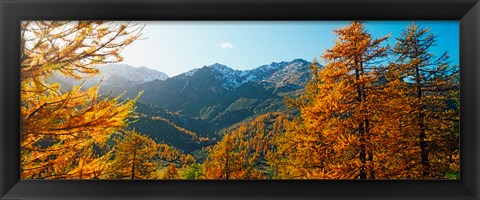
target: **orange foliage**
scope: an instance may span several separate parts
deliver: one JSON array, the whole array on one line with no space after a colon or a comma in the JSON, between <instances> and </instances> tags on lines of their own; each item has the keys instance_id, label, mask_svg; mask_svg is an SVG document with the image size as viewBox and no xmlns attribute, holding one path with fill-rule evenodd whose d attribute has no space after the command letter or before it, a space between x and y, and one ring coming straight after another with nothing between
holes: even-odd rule
<instances>
[{"instance_id":1,"label":"orange foliage","mask_svg":"<svg viewBox=\"0 0 480 200\"><path fill-rule=\"evenodd\" d=\"M287 99L290 103L300 109L301 116L287 124L287 131L278 140L278 154L283 155L278 163L279 172L283 178L370 179L404 179L427 178L447 178L452 173L458 173L458 104L454 110L447 102L458 102L458 67L448 65L448 53L436 58L427 50L434 44L434 36L428 34L428 29L420 29L414 25L407 27L393 50L396 61L384 67L376 61L387 56L388 46L380 46L389 36L374 39L365 31L362 23L355 21L348 26L334 31L338 38L333 49L328 49L322 57L327 64L324 68L319 68L316 60L311 67L314 78L307 86L306 93L297 99Z\"/></svg>"},{"instance_id":2,"label":"orange foliage","mask_svg":"<svg viewBox=\"0 0 480 200\"><path fill-rule=\"evenodd\" d=\"M155 159L159 152L155 141L147 136L140 134L134 131L126 131L122 133L122 136L116 139L116 143L113 150L113 159L109 168L109 178L118 179L147 179L156 178L157 163Z\"/></svg>"},{"instance_id":3,"label":"orange foliage","mask_svg":"<svg viewBox=\"0 0 480 200\"><path fill-rule=\"evenodd\" d=\"M332 49L328 49L322 57L327 64L323 69L319 69L316 63L312 66L312 74L315 78L308 84L306 94L296 100L289 101L299 108L301 113L301 118L294 120L288 127L283 141L283 150L288 158L284 160L282 172L287 178L310 178L359 179L376 178L385 172L382 158L386 158L387 151L395 151L395 145L390 145L395 139L388 136L382 127L382 122L378 121L378 116L382 114L378 108L383 102L383 97L377 92L380 88L380 76L373 65L368 64L386 56L387 46L381 45L389 36L374 39L366 32L362 23L355 21L348 26L340 28L334 31L338 39Z\"/></svg>"},{"instance_id":4,"label":"orange foliage","mask_svg":"<svg viewBox=\"0 0 480 200\"><path fill-rule=\"evenodd\" d=\"M421 28L413 23L403 31L393 50L397 60L389 65L387 76L389 82L386 93L390 94L389 104L391 110L397 111L396 118L401 120L398 124L406 140L402 142L405 147L402 159L405 164L405 177L412 178L445 178L448 173L458 171L459 161L453 158L458 157L459 145L459 104L453 107L448 104L459 100L458 66L450 65L449 57L446 52L437 57L428 51L435 45L435 36L429 32L429 28Z\"/></svg>"},{"instance_id":5,"label":"orange foliage","mask_svg":"<svg viewBox=\"0 0 480 200\"><path fill-rule=\"evenodd\" d=\"M313 79L308 84L304 93L298 99L287 98L288 105L297 107L301 115L294 118L282 113L268 113L224 131L223 139L213 146L205 148L208 154L204 163L200 167L192 155L181 153L171 146L156 143L150 138L134 131L123 131L132 117L136 99L130 100L99 96L97 92L100 85L85 89L78 85L65 92L60 90L61 84L46 81L53 73L80 80L85 80L99 72L95 65L122 61L120 51L139 37L142 28L128 23L109 23L93 21L69 22L26 21L21 23L21 179L56 179L60 178L81 179L111 178L116 179L157 179L161 160L170 163L163 173L163 179L177 179L181 177L174 161L186 177L213 179L252 179L275 178L302 179L397 179L450 178L459 172L459 91L458 66L450 66L446 52L436 58L428 49L435 44L435 36L413 24L402 33L392 51L383 44L389 37L372 38L361 22L353 21L350 25L334 30L337 40L332 48L327 50L321 57L327 64L321 68L316 60L310 66ZM163 121L200 141L213 141L213 139L203 138L161 117L151 116L152 120ZM388 55L392 56L394 62L384 62ZM117 138L113 133L122 133Z\"/></svg>"},{"instance_id":6,"label":"orange foliage","mask_svg":"<svg viewBox=\"0 0 480 200\"><path fill-rule=\"evenodd\" d=\"M79 167L91 162L100 163L99 159L95 157L91 147L95 145L102 146L107 140L112 132L125 127L132 112L135 100L120 101L120 97L111 99L107 98L100 98L97 92L99 85L86 90L81 90L79 86L73 87L70 91L63 93L59 84L50 84L46 81L51 74L56 73L72 78L80 79L89 77L99 72L93 65L117 62L121 60L119 54L120 50L138 38L141 27L135 27L128 23L120 24L88 21L74 22L54 21L50 22L42 21L23 21L21 25L21 151L21 177L25 179L32 178L85 178L81 175L77 176Z\"/></svg>"},{"instance_id":7,"label":"orange foliage","mask_svg":"<svg viewBox=\"0 0 480 200\"><path fill-rule=\"evenodd\" d=\"M222 140L215 145L210 151L206 161L203 166L204 173L202 174L208 179L258 179L272 177L271 172L268 171L270 165L274 164L276 155L274 145L275 138L283 131L283 122L287 121L282 113L267 113L256 118L249 122L243 123L234 129L229 131L223 136Z\"/></svg>"},{"instance_id":8,"label":"orange foliage","mask_svg":"<svg viewBox=\"0 0 480 200\"><path fill-rule=\"evenodd\" d=\"M179 179L180 175L179 177L178 171L174 164L172 162L166 169L164 172L163 177L163 179Z\"/></svg>"}]
</instances>

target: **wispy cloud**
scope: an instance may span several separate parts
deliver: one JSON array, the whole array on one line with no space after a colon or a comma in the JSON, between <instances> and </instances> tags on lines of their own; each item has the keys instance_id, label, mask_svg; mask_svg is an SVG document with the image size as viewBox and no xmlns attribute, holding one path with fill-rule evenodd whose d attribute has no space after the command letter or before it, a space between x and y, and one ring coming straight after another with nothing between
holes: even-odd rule
<instances>
[{"instance_id":1,"label":"wispy cloud","mask_svg":"<svg viewBox=\"0 0 480 200\"><path fill-rule=\"evenodd\" d=\"M221 42L220 44L220 48L227 49L232 49L234 47L231 43L227 42Z\"/></svg>"}]
</instances>

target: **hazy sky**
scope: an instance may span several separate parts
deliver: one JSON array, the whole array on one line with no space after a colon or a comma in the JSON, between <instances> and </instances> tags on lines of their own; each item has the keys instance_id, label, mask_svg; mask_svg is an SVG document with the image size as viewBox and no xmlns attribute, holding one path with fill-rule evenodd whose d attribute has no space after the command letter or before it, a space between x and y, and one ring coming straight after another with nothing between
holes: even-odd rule
<instances>
[{"instance_id":1,"label":"hazy sky","mask_svg":"<svg viewBox=\"0 0 480 200\"><path fill-rule=\"evenodd\" d=\"M229 21L206 21L202 22L188 21L163 21L161 22L138 22L146 25L143 31L143 40L136 41L125 48L121 55L125 56L123 63L139 67L144 66L164 72L170 76L174 76L187 71L216 63L224 64L235 69L250 69L273 62L288 61L299 58L309 61L323 53L324 49L331 48L336 39L331 30L350 24L348 21L327 21L309 22L292 21L288 22L254 21L235 22ZM455 21L416 21L415 23L423 27L429 27L437 37L437 45L431 50L438 55L447 49L455 63L459 63L459 23ZM366 21L366 30L374 37L393 34L388 43L394 45L394 37L399 37L401 32L411 21Z\"/></svg>"}]
</instances>

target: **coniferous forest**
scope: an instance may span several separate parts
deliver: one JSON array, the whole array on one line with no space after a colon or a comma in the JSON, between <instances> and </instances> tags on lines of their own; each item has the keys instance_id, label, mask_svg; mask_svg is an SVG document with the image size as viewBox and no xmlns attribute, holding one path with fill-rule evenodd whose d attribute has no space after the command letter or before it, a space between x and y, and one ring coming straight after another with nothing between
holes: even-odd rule
<instances>
[{"instance_id":1,"label":"coniferous forest","mask_svg":"<svg viewBox=\"0 0 480 200\"><path fill-rule=\"evenodd\" d=\"M21 179L459 179L460 159L459 145L460 67L452 61L446 48L439 54L431 50L437 43L437 34L430 29L412 22L394 37L387 35L376 37L365 27L367 22L355 21L332 30L335 43L310 62L300 59L289 62L272 63L250 71L236 71L217 63L173 77L141 83L121 82L122 78L93 80L101 71L102 66L114 66L123 60L122 49L142 39L143 25L127 22L118 23L94 21L22 21L21 26L21 109ZM258 81L254 82L252 77L237 82L248 73L254 74Z\"/></svg>"}]
</instances>

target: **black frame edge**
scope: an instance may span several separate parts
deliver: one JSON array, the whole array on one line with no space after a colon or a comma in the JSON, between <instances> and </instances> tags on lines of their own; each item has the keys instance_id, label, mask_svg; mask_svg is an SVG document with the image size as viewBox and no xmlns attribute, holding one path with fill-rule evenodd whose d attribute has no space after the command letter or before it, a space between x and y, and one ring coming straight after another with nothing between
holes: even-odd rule
<instances>
[{"instance_id":1,"label":"black frame edge","mask_svg":"<svg viewBox=\"0 0 480 200\"><path fill-rule=\"evenodd\" d=\"M3 40L3 33L4 25L3 27L4 22L3 11L4 6L3 5L3 0L0 0L0 54L0 78L1 76L0 85L0 146L0 176L4 177L3 176L5 172L4 171L4 149L3 145L4 137L2 133L4 132L3 127L4 127L3 122L4 122L3 115L4 117L3 110L3 80L3 73L4 75L3 68L3 50L4 45ZM6 189L9 187L4 184L4 178L0 178L0 198L2 198L6 193Z\"/></svg>"},{"instance_id":2,"label":"black frame edge","mask_svg":"<svg viewBox=\"0 0 480 200\"><path fill-rule=\"evenodd\" d=\"M476 167L474 168L466 168L467 169L461 168L461 177L467 188L479 199L480 193L480 175L479 171L480 163L480 117L479 119L480 111L480 58L480 8L480 3L477 3L462 19L460 25L460 46L463 51L461 53L460 65L466 65L470 66L469 73L461 72L461 79L468 79L462 82L461 83L461 90L466 90L467 92L461 93L461 102L465 101L467 105L471 105L471 109L466 109L463 105L461 108L461 113L467 113L468 118L463 123L471 123L475 125L474 130L469 137L471 137L471 141L465 141L465 137L461 137L461 151L466 152L474 151L477 159L463 159L461 165L471 165ZM465 148L462 144L466 142L471 143ZM468 176L469 172L477 175L475 176ZM463 119L465 118L461 118L461 127ZM476 172L472 172L474 169L478 170Z\"/></svg>"}]
</instances>

